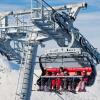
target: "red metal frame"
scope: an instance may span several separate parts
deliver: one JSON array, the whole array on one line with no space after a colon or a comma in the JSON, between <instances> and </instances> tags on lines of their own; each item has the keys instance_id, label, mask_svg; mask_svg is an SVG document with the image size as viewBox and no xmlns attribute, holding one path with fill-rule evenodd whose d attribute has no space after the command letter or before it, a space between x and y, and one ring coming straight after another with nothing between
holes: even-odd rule
<instances>
[{"instance_id":1,"label":"red metal frame","mask_svg":"<svg viewBox=\"0 0 100 100\"><path fill-rule=\"evenodd\" d=\"M64 68L64 71L66 71L70 73L68 74L73 73L74 73L78 71L82 72L85 71L89 74L87 75L90 75L92 71L92 68L90 67L81 67L83 68L79 67L70 68L66 67L68 68ZM46 70L49 72L51 72L58 73L60 68L47 68Z\"/></svg>"}]
</instances>

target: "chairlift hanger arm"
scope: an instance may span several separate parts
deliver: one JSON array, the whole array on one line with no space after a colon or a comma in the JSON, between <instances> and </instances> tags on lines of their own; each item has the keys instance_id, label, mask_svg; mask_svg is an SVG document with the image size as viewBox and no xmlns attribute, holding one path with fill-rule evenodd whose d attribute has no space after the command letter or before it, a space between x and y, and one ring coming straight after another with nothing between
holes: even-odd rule
<instances>
[{"instance_id":1,"label":"chairlift hanger arm","mask_svg":"<svg viewBox=\"0 0 100 100\"><path fill-rule=\"evenodd\" d=\"M42 75L46 74L45 73L45 72L44 68L42 64L41 57L39 57L39 65L42 72Z\"/></svg>"},{"instance_id":2,"label":"chairlift hanger arm","mask_svg":"<svg viewBox=\"0 0 100 100\"><path fill-rule=\"evenodd\" d=\"M48 4L43 0L43 2L45 2L52 10L51 19L59 25L59 26L62 30L67 32L68 33L72 31L72 33L75 33L75 31L73 25L73 21L75 20L77 15L78 15L78 11L79 12L81 8L86 8L87 7L87 3L82 3L74 5L76 4L68 6L65 7L70 9L69 14L63 13L61 14L59 13ZM89 43L81 33L77 33L80 37L79 38L81 37L82 39L81 38L79 42L78 40L79 43L81 40L84 40L82 41L84 45L82 45L82 42L81 45L83 49L84 50L90 54L91 56L97 63L98 65L100 62L100 53Z\"/></svg>"},{"instance_id":3,"label":"chairlift hanger arm","mask_svg":"<svg viewBox=\"0 0 100 100\"><path fill-rule=\"evenodd\" d=\"M81 46L81 47L83 50L84 51L90 54L91 58L95 60L98 65L100 62L100 54L97 50L97 49L93 47L93 46L81 33L76 31L75 29L74 31L76 34L77 32L78 37L75 38L75 42L76 40Z\"/></svg>"}]
</instances>

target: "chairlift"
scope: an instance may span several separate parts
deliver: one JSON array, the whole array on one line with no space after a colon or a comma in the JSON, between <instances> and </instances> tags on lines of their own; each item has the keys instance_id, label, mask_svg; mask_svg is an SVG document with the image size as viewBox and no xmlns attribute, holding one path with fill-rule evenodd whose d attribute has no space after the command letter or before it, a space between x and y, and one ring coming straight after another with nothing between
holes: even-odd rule
<instances>
[{"instance_id":1,"label":"chairlift","mask_svg":"<svg viewBox=\"0 0 100 100\"><path fill-rule=\"evenodd\" d=\"M48 76L44 76L45 74L45 72L51 73L55 73L55 75L58 73L59 73L60 67L63 67L64 71L69 73L69 76L65 78L70 78L75 79L73 78L80 77L78 78L82 77L82 72L86 71L85 72L87 73L88 79L86 86L90 86L93 85L93 84L95 80L96 75L95 68L92 64L91 66L91 63L87 57L88 56L81 55L83 54L79 55L73 55L75 54L68 55L64 54L66 55L59 54L55 55L56 54L47 54L45 55L41 55L39 59L39 63L43 66L40 66L40 67L42 71L42 73L40 77L43 78L51 78L51 79L53 78L57 78L57 76L52 76L54 77L50 76L52 75ZM80 76L76 75L77 72L80 72L81 74ZM63 77L65 77L64 75Z\"/></svg>"}]
</instances>

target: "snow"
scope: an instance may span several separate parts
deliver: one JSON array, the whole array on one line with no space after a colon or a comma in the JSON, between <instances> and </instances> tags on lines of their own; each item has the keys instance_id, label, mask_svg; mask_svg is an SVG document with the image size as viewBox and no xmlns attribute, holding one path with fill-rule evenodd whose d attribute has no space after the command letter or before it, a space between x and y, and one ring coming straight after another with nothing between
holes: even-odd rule
<instances>
[{"instance_id":1,"label":"snow","mask_svg":"<svg viewBox=\"0 0 100 100\"><path fill-rule=\"evenodd\" d=\"M14 100L15 96L15 92L16 88L15 90L16 86L18 77L18 71L14 70L11 70L10 68L10 64L5 57L0 55L0 100Z\"/></svg>"},{"instance_id":2,"label":"snow","mask_svg":"<svg viewBox=\"0 0 100 100\"><path fill-rule=\"evenodd\" d=\"M6 71L6 73L0 73L0 78L1 76L0 83L0 100L14 100L16 91L16 87L17 85L16 86L17 81L18 80L16 80L18 75L16 74L19 72L15 71L9 71L11 72L7 71Z\"/></svg>"},{"instance_id":3,"label":"snow","mask_svg":"<svg viewBox=\"0 0 100 100\"><path fill-rule=\"evenodd\" d=\"M100 91L100 70L98 70L98 73L95 84L91 87L87 87L87 92L83 93L73 94L74 93L63 92L62 95L59 95L53 92L49 93L51 92L44 92L32 91L31 100L73 100L74 97L74 100L99 100L100 94L99 89ZM19 72L18 70L12 70L10 67L10 65L6 58L1 56L0 54L0 100L15 100L15 96L16 92L17 84ZM33 87L32 89L34 90L38 88L36 85L36 82L37 78L34 74L34 78ZM39 77L40 73L40 70L35 70L34 73L36 73Z\"/></svg>"}]
</instances>

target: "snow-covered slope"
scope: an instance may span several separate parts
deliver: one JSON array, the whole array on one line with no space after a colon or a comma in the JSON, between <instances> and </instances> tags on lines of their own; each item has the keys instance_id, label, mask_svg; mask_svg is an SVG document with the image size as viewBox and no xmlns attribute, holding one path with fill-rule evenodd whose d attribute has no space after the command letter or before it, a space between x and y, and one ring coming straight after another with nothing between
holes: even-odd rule
<instances>
[{"instance_id":1,"label":"snow-covered slope","mask_svg":"<svg viewBox=\"0 0 100 100\"><path fill-rule=\"evenodd\" d=\"M0 83L0 100L15 100L14 97L15 99L15 94L16 88L17 84L16 86L17 80L17 78L18 74L17 76L18 72L16 71L9 71L11 72L7 71L5 72L7 73L1 73L0 71L0 78L1 76Z\"/></svg>"},{"instance_id":2,"label":"snow-covered slope","mask_svg":"<svg viewBox=\"0 0 100 100\"><path fill-rule=\"evenodd\" d=\"M0 100L14 100L15 96L16 85L17 83L18 75L18 71L14 70L12 70L10 69L10 65L6 58L5 57L0 55Z\"/></svg>"},{"instance_id":3,"label":"snow-covered slope","mask_svg":"<svg viewBox=\"0 0 100 100\"><path fill-rule=\"evenodd\" d=\"M100 70L97 71L98 73L95 84L91 87L89 87L88 86L87 91L88 92L75 94L71 93L67 93L69 92L62 93L62 95L56 95L58 94L51 92L53 93L48 92L44 92L32 91L31 100L100 100L99 98L100 96ZM1 59L0 60L0 100L15 100L15 97L17 84L19 71L18 70L14 70L10 69L10 67L8 66L10 66L8 61L7 61L5 57L2 57L0 54L0 58L3 58ZM37 87L34 84L37 82L35 81L37 78L34 74L33 90ZM38 75L40 74L40 71L38 70L33 71Z\"/></svg>"}]
</instances>

